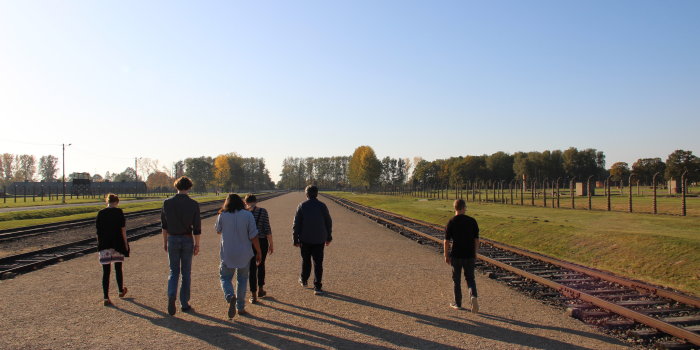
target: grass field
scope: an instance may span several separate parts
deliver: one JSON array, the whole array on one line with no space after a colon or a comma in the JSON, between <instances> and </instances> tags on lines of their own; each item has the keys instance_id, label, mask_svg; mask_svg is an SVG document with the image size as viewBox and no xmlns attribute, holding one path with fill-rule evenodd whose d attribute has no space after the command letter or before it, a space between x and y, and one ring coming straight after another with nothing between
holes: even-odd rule
<instances>
[{"instance_id":1,"label":"grass field","mask_svg":"<svg viewBox=\"0 0 700 350\"><path fill-rule=\"evenodd\" d=\"M5 229L66 221L80 219L95 218L96 212L105 207L105 205L100 203L93 206L85 206L31 210L0 213L0 229ZM123 209L125 213L160 208L162 207L162 201L148 201L150 202L122 203L119 207ZM224 199L224 195L217 196L213 195L211 196L194 197L198 202L203 203Z\"/></svg>"},{"instance_id":2,"label":"grass field","mask_svg":"<svg viewBox=\"0 0 700 350\"><path fill-rule=\"evenodd\" d=\"M468 202L468 214L476 218L480 226L482 237L524 248L562 259L637 279L674 288L699 296L700 292L700 217L688 217L597 211L555 209L538 207ZM420 200L416 198L341 192L329 192L334 195L436 224L444 225L453 214L451 200Z\"/></svg>"},{"instance_id":3,"label":"grass field","mask_svg":"<svg viewBox=\"0 0 700 350\"><path fill-rule=\"evenodd\" d=\"M682 201L680 195L670 196L660 189L657 194L657 213L671 215L682 215ZM635 188L633 192L633 212L653 214L653 197L647 193L643 192L638 196ZM623 195L618 189L612 189L611 194L611 211L628 212L629 194L625 188ZM696 191L686 196L686 216L700 216L700 199ZM593 210L607 210L607 199L602 189L597 189L591 200L591 206ZM568 190L561 192L559 202L561 208L571 208L571 199ZM576 196L574 200L575 209L588 209L588 198L583 196ZM430 193L430 198L455 198L455 191L451 190L447 195L445 191L440 192L434 191ZM540 191L536 196L534 202L535 206L544 207L544 197ZM532 196L530 192L525 192L523 200L524 205L530 206L532 202ZM547 208L552 206L552 200L551 191L547 191ZM488 202L494 202L494 190L488 190ZM510 204L510 191L504 190L504 200ZM520 204L520 194L514 192L514 203ZM464 191L463 196L471 201L473 193ZM486 202L486 191L482 189L481 196L482 201ZM500 192L496 198L499 203L501 199ZM478 191L475 197L478 202Z\"/></svg>"}]
</instances>

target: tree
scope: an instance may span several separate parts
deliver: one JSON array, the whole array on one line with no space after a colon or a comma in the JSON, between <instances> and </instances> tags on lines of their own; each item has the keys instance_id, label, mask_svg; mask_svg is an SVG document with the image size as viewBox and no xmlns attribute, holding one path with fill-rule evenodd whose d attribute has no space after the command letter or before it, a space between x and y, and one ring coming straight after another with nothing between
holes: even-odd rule
<instances>
[{"instance_id":1,"label":"tree","mask_svg":"<svg viewBox=\"0 0 700 350\"><path fill-rule=\"evenodd\" d=\"M692 154L692 151L676 150L668 156L666 163L665 176L667 180L675 179L679 182L684 171L688 170L687 177L688 181L696 181L700 180L700 159L696 156Z\"/></svg>"},{"instance_id":2,"label":"tree","mask_svg":"<svg viewBox=\"0 0 700 350\"><path fill-rule=\"evenodd\" d=\"M487 179L487 174L488 170L486 166L486 156L467 156L465 157L461 157L454 159L452 167L452 183L456 182L462 184L466 184L468 181L483 180Z\"/></svg>"},{"instance_id":3,"label":"tree","mask_svg":"<svg viewBox=\"0 0 700 350\"><path fill-rule=\"evenodd\" d=\"M135 169L131 167L127 167L123 172L116 175L114 177L113 181L116 182L130 182L137 181L137 178Z\"/></svg>"},{"instance_id":4,"label":"tree","mask_svg":"<svg viewBox=\"0 0 700 350\"><path fill-rule=\"evenodd\" d=\"M627 162L616 162L610 168L609 172L611 176L611 180L618 182L618 187L622 184L624 180L628 178L630 174L630 170Z\"/></svg>"},{"instance_id":5,"label":"tree","mask_svg":"<svg viewBox=\"0 0 700 350\"><path fill-rule=\"evenodd\" d=\"M52 182L56 180L56 175L58 172L58 158L52 155L42 156L39 162L39 173L43 181L48 182Z\"/></svg>"},{"instance_id":6,"label":"tree","mask_svg":"<svg viewBox=\"0 0 700 350\"><path fill-rule=\"evenodd\" d=\"M513 170L514 161L514 157L504 152L497 152L487 157L486 158L486 167L489 171L493 179L498 180L504 180L509 181L514 178L515 174Z\"/></svg>"},{"instance_id":7,"label":"tree","mask_svg":"<svg viewBox=\"0 0 700 350\"><path fill-rule=\"evenodd\" d=\"M231 189L232 180L231 167L228 156L224 155L218 155L214 160L214 166L213 175L214 179L213 181L214 185L218 188L227 190Z\"/></svg>"},{"instance_id":8,"label":"tree","mask_svg":"<svg viewBox=\"0 0 700 350\"><path fill-rule=\"evenodd\" d=\"M101 175L97 174L95 174L91 177L91 181L94 182L103 182L104 180L104 179Z\"/></svg>"},{"instance_id":9,"label":"tree","mask_svg":"<svg viewBox=\"0 0 700 350\"><path fill-rule=\"evenodd\" d=\"M179 178L183 176L184 176L184 171L185 165L183 161L181 160L174 163L173 164L173 170L174 178Z\"/></svg>"},{"instance_id":10,"label":"tree","mask_svg":"<svg viewBox=\"0 0 700 350\"><path fill-rule=\"evenodd\" d=\"M13 155L9 153L4 153L2 156L2 164L3 168L2 171L4 175L4 180L9 181L13 178L14 172L14 163L15 159L14 155Z\"/></svg>"},{"instance_id":11,"label":"tree","mask_svg":"<svg viewBox=\"0 0 700 350\"><path fill-rule=\"evenodd\" d=\"M173 180L168 174L162 171L156 171L148 175L146 182L147 187L150 189L168 189L172 186Z\"/></svg>"},{"instance_id":12,"label":"tree","mask_svg":"<svg viewBox=\"0 0 700 350\"><path fill-rule=\"evenodd\" d=\"M207 184L211 183L213 176L213 157L199 157L197 158L188 158L184 160L185 170L185 175L189 177L192 181L194 183L193 188L194 191L205 192L207 188Z\"/></svg>"},{"instance_id":13,"label":"tree","mask_svg":"<svg viewBox=\"0 0 700 350\"><path fill-rule=\"evenodd\" d=\"M636 161L632 166L632 170L638 177L640 181L646 184L651 184L653 179L654 174L658 172L659 174L663 176L665 171L666 165L660 158L641 158ZM662 178L657 177L657 181Z\"/></svg>"},{"instance_id":14,"label":"tree","mask_svg":"<svg viewBox=\"0 0 700 350\"><path fill-rule=\"evenodd\" d=\"M605 157L604 153L591 148L580 151L574 147L571 147L563 152L563 156L562 156L564 169L567 175L571 177L576 177L580 180L585 180L589 175L602 176L605 172Z\"/></svg>"},{"instance_id":15,"label":"tree","mask_svg":"<svg viewBox=\"0 0 700 350\"><path fill-rule=\"evenodd\" d=\"M370 146L359 146L354 152L349 165L349 177L350 183L354 186L361 187L368 190L376 184L379 178L381 170L381 162L378 160L374 151Z\"/></svg>"},{"instance_id":16,"label":"tree","mask_svg":"<svg viewBox=\"0 0 700 350\"><path fill-rule=\"evenodd\" d=\"M17 165L15 171L14 177L20 181L33 181L36 170L36 158L32 155L24 154L22 155L17 155L15 161Z\"/></svg>"},{"instance_id":17,"label":"tree","mask_svg":"<svg viewBox=\"0 0 700 350\"><path fill-rule=\"evenodd\" d=\"M544 170L544 165L542 153L538 152L530 152L526 153L522 152L516 152L514 155L513 169L517 179L522 180L524 176L526 181L536 180L540 174L540 172Z\"/></svg>"}]
</instances>

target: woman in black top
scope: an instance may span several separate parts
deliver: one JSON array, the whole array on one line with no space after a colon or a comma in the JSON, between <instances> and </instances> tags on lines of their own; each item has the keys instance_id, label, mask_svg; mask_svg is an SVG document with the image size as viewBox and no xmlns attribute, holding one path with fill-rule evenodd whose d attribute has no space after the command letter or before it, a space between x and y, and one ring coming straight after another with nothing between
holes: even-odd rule
<instances>
[{"instance_id":1,"label":"woman in black top","mask_svg":"<svg viewBox=\"0 0 700 350\"><path fill-rule=\"evenodd\" d=\"M103 267L103 275L102 282L105 306L112 305L108 295L109 285L109 280L111 269L111 263L114 263L116 278L119 290L119 297L122 298L127 294L127 288L123 286L123 280L122 265L124 258L129 256L129 246L126 238L125 219L122 209L118 208L119 198L114 194L109 194L106 199L107 203L107 207L99 211L97 217L96 222L99 256L99 260Z\"/></svg>"}]
</instances>

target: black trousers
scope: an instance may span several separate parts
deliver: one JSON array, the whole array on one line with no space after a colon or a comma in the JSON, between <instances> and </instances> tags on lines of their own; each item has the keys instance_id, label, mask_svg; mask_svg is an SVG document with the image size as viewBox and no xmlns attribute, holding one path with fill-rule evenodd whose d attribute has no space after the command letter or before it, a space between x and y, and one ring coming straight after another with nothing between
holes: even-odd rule
<instances>
[{"instance_id":1,"label":"black trousers","mask_svg":"<svg viewBox=\"0 0 700 350\"><path fill-rule=\"evenodd\" d=\"M258 287L262 288L265 284L265 262L269 247L269 243L267 238L259 238L259 242L261 251L261 261L260 265L256 265L255 257L251 258L249 273L249 283L251 292L255 293L258 289Z\"/></svg>"},{"instance_id":2,"label":"black trousers","mask_svg":"<svg viewBox=\"0 0 700 350\"><path fill-rule=\"evenodd\" d=\"M314 286L317 290L322 288L323 262L325 244L311 244L301 243L301 249L302 263L301 280L306 283L310 277L312 260L313 258L314 276Z\"/></svg>"},{"instance_id":3,"label":"black trousers","mask_svg":"<svg viewBox=\"0 0 700 350\"><path fill-rule=\"evenodd\" d=\"M103 269L103 273L102 282L104 299L108 299L110 273L111 271L111 264L102 265ZM115 273L118 286L120 294L123 290L123 281L122 262L114 262L115 269Z\"/></svg>"},{"instance_id":4,"label":"black trousers","mask_svg":"<svg viewBox=\"0 0 700 350\"><path fill-rule=\"evenodd\" d=\"M462 269L464 273L468 288L471 290L471 296L477 297L477 291L475 279L475 258L459 259L461 258L452 258L451 262L453 270L452 275L454 286L454 298L455 302L458 306L462 305L461 279Z\"/></svg>"}]
</instances>

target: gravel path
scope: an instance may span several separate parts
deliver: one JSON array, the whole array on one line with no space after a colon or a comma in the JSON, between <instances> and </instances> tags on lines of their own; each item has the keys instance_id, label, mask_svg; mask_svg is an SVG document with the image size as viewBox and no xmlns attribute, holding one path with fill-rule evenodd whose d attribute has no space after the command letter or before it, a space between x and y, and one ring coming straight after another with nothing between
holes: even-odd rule
<instances>
[{"instance_id":1,"label":"gravel path","mask_svg":"<svg viewBox=\"0 0 700 350\"><path fill-rule=\"evenodd\" d=\"M218 281L218 238L213 230L213 218L205 220L201 254L194 260L192 301L197 313L168 316L166 310L167 257L162 250L162 237L152 237L132 243L132 256L125 264L125 279L130 291L127 298L120 300L113 291L112 299L116 306L108 308L101 305L101 272L95 255L78 258L0 282L0 349L115 348L119 349L240 348L361 348L368 349L391 348L444 349L471 348L506 349L521 348L544 349L612 349L626 347L618 341L604 335L556 310L541 304L486 278L478 277L482 313L478 315L450 309L451 288L450 269L433 249L419 245L364 218L326 201L334 219L334 242L326 251L324 286L329 295L320 297L297 284L300 261L298 250L291 245L290 228L294 210L303 197L301 193L293 193L261 203L270 213L277 251L268 260L267 297L258 305L248 305L249 316L226 320L226 307Z\"/></svg>"}]
</instances>

